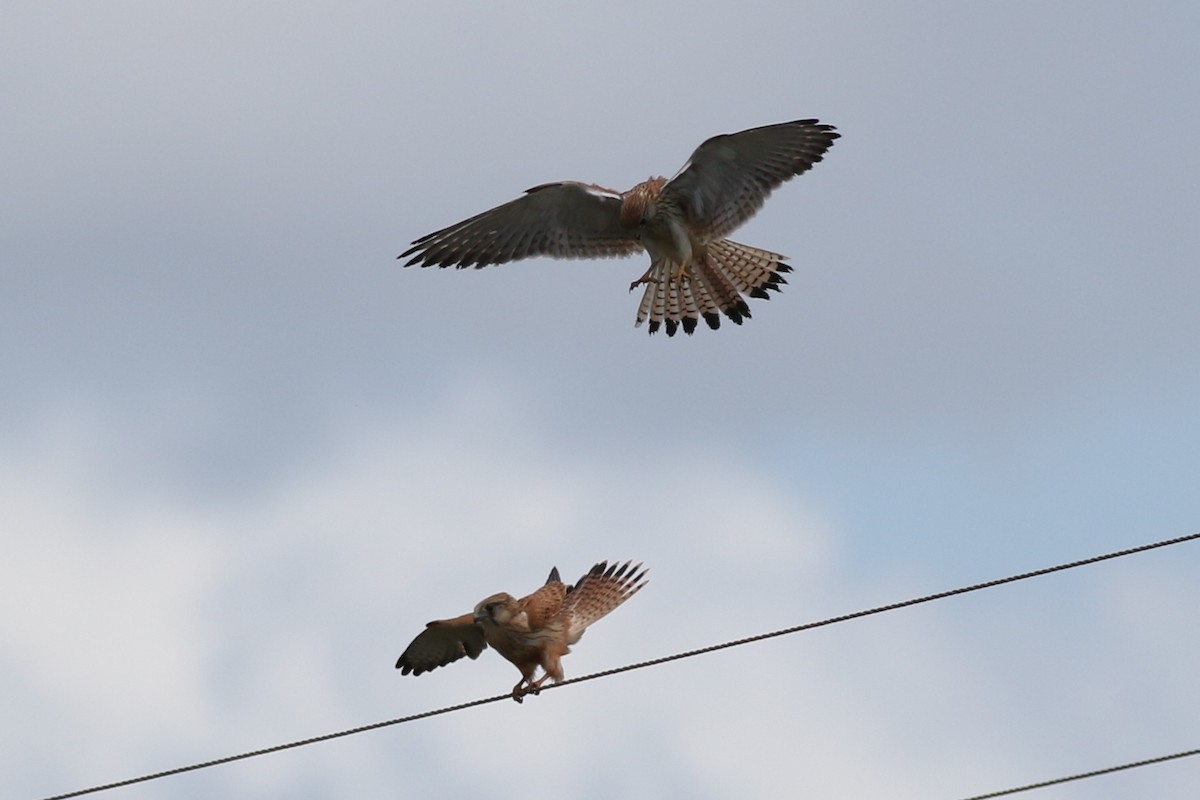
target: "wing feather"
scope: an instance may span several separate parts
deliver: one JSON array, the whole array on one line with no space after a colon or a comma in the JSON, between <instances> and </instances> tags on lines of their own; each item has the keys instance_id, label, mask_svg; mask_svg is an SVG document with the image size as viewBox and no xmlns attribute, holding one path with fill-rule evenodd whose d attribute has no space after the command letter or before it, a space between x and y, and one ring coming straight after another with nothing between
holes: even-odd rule
<instances>
[{"instance_id":1,"label":"wing feather","mask_svg":"<svg viewBox=\"0 0 1200 800\"><path fill-rule=\"evenodd\" d=\"M567 597L562 611L567 623L568 639L572 644L581 636L588 626L610 613L635 594L646 584L645 576L647 571L640 564L631 567L631 562L627 561L622 565L600 562L579 580Z\"/></svg>"},{"instance_id":2,"label":"wing feather","mask_svg":"<svg viewBox=\"0 0 1200 800\"><path fill-rule=\"evenodd\" d=\"M465 657L476 659L487 646L481 627L475 623L471 613L453 619L428 622L425 630L414 639L397 661L396 667L405 675L410 673L417 675L451 663Z\"/></svg>"},{"instance_id":3,"label":"wing feather","mask_svg":"<svg viewBox=\"0 0 1200 800\"><path fill-rule=\"evenodd\" d=\"M749 219L761 208L772 191L788 180L805 172L822 159L824 154L840 136L833 126L809 119L766 126L709 138L697 148L683 169L665 185L662 193L679 204L691 228L700 235L709 239L724 238Z\"/></svg>"},{"instance_id":4,"label":"wing feather","mask_svg":"<svg viewBox=\"0 0 1200 800\"><path fill-rule=\"evenodd\" d=\"M410 257L404 266L481 267L537 256L561 258L594 258L628 256L643 249L634 231L621 224L620 213L622 199L619 192L580 182L561 182L540 185L528 190L524 196L417 239L399 258Z\"/></svg>"}]
</instances>

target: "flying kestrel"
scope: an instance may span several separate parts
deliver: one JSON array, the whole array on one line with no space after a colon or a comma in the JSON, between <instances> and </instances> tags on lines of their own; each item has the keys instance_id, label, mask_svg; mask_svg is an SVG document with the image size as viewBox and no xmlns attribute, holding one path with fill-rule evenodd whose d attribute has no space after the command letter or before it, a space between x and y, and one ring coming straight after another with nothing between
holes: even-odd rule
<instances>
[{"instance_id":1,"label":"flying kestrel","mask_svg":"<svg viewBox=\"0 0 1200 800\"><path fill-rule=\"evenodd\" d=\"M615 609L645 586L645 570L628 562L620 566L599 562L572 587L562 583L557 568L552 569L545 584L519 601L506 593L494 594L477 604L473 613L451 619L429 622L425 630L414 639L397 661L396 666L404 674L419 675L467 656L474 660L489 645L521 671L522 678L512 689L513 698L520 702L526 693L537 693L547 678L560 683L564 676L560 660L581 637L589 626ZM540 665L544 674L534 681L535 671Z\"/></svg>"},{"instance_id":2,"label":"flying kestrel","mask_svg":"<svg viewBox=\"0 0 1200 800\"><path fill-rule=\"evenodd\" d=\"M813 167L840 136L833 127L809 118L712 137L700 145L674 178L652 177L625 192L574 181L542 184L526 191L524 196L418 239L399 258L411 257L404 266L478 268L540 255L561 258L594 258L628 256L643 250L650 255L650 267L629 288L646 287L637 312L635 327L648 320L651 335L664 326L669 337L681 326L690 335L701 317L713 330L719 327L722 313L737 325L751 316L745 297L769 299L768 290L778 291L791 268L780 254L730 241L726 237L753 216L776 187Z\"/></svg>"}]
</instances>

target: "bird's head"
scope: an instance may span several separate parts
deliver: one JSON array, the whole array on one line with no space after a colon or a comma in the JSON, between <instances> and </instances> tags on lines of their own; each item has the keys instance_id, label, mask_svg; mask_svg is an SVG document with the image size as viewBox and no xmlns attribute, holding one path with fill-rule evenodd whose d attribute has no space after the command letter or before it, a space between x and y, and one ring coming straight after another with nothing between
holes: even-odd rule
<instances>
[{"instance_id":1,"label":"bird's head","mask_svg":"<svg viewBox=\"0 0 1200 800\"><path fill-rule=\"evenodd\" d=\"M480 602L474 609L474 620L477 624L486 625L503 625L510 621L517 612L517 604L515 598L506 593L497 593Z\"/></svg>"}]
</instances>

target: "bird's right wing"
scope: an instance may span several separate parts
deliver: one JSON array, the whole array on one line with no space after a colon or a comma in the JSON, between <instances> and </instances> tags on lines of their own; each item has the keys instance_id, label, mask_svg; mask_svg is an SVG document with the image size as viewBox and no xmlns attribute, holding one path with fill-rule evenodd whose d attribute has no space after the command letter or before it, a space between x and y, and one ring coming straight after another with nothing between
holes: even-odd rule
<instances>
[{"instance_id":1,"label":"bird's right wing","mask_svg":"<svg viewBox=\"0 0 1200 800\"><path fill-rule=\"evenodd\" d=\"M467 268L499 264L534 256L548 256L558 258L594 258L624 256L643 250L635 231L622 226L620 215L622 198L619 192L593 185L576 182L546 183L528 190L524 196L418 239L399 258L411 257L405 265Z\"/></svg>"},{"instance_id":2,"label":"bird's right wing","mask_svg":"<svg viewBox=\"0 0 1200 800\"><path fill-rule=\"evenodd\" d=\"M465 656L475 660L487 646L482 629L474 621L472 613L452 619L428 622L425 630L414 639L397 661L396 666L405 675L410 673L417 675L454 662Z\"/></svg>"}]
</instances>

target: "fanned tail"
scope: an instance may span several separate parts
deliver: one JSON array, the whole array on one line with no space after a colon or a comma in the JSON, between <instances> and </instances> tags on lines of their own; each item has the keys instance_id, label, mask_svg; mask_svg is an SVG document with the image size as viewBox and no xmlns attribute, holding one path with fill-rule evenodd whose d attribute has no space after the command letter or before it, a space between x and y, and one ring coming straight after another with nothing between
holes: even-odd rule
<instances>
[{"instance_id":1,"label":"fanned tail","mask_svg":"<svg viewBox=\"0 0 1200 800\"><path fill-rule=\"evenodd\" d=\"M660 263L653 267L638 309L635 327L649 320L648 332L652 335L664 326L668 336L673 336L681 325L690 336L701 317L712 330L719 328L722 314L738 325L752 316L745 297L770 299L769 291L779 291L787 282L783 275L793 270L780 254L727 240L719 240L708 244L704 255L692 264L682 281L673 278L674 264Z\"/></svg>"}]
</instances>

